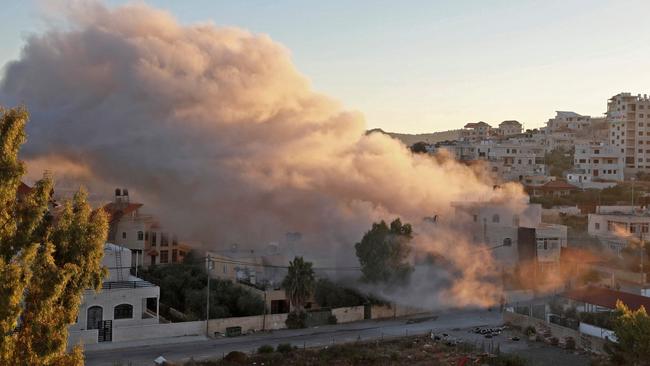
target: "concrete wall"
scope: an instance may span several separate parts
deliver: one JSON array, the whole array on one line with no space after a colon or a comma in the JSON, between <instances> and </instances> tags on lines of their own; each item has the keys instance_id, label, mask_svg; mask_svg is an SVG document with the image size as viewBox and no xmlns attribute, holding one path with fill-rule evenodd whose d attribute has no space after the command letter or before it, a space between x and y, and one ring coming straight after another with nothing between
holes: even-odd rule
<instances>
[{"instance_id":1,"label":"concrete wall","mask_svg":"<svg viewBox=\"0 0 650 366\"><path fill-rule=\"evenodd\" d=\"M112 342L121 342L148 339L174 337L197 335L201 335L205 334L205 321L194 321L192 322L170 323L165 324L143 325L139 326L119 327L113 328L112 333Z\"/></svg>"},{"instance_id":2,"label":"concrete wall","mask_svg":"<svg viewBox=\"0 0 650 366\"><path fill-rule=\"evenodd\" d=\"M616 337L614 332L610 330L581 322L579 326L579 331L582 333L599 338L612 340L613 341L617 341L617 337Z\"/></svg>"},{"instance_id":3,"label":"concrete wall","mask_svg":"<svg viewBox=\"0 0 650 366\"><path fill-rule=\"evenodd\" d=\"M364 319L364 306L355 306L357 307L337 308L332 310L332 314L336 316L338 323L345 323L350 322L359 321Z\"/></svg>"},{"instance_id":4,"label":"concrete wall","mask_svg":"<svg viewBox=\"0 0 650 366\"><path fill-rule=\"evenodd\" d=\"M390 305L392 306L372 305L371 312L371 319L381 319L399 317L425 313L428 311L425 309L417 308L401 305L395 304Z\"/></svg>"},{"instance_id":5,"label":"concrete wall","mask_svg":"<svg viewBox=\"0 0 650 366\"><path fill-rule=\"evenodd\" d=\"M209 334L212 336L216 332L225 333L226 328L238 326L242 328L242 332L251 331L256 331L264 329L269 330L274 330L287 328L285 323L288 314L267 314L266 316L262 315L256 316L240 317L236 317L216 319L211 319L209 322Z\"/></svg>"},{"instance_id":6,"label":"concrete wall","mask_svg":"<svg viewBox=\"0 0 650 366\"><path fill-rule=\"evenodd\" d=\"M534 327L538 333L542 333L548 330L551 332L552 336L557 338L562 342L567 337L573 337L576 342L576 347L600 354L604 354L604 340L585 334L573 329L560 326L556 324L546 322L542 320L524 315L519 314L507 311L503 313L504 321L523 328L530 326Z\"/></svg>"}]
</instances>

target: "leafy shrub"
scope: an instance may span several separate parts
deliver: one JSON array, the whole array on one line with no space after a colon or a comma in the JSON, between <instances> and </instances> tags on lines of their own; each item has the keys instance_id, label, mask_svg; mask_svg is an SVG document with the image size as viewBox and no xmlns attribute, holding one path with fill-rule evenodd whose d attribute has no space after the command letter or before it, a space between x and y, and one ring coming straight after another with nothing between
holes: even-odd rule
<instances>
[{"instance_id":1,"label":"leafy shrub","mask_svg":"<svg viewBox=\"0 0 650 366\"><path fill-rule=\"evenodd\" d=\"M368 304L384 305L388 303L368 294L364 294L355 289L350 288L323 278L317 281L314 292L314 297L317 303L322 307L328 307L333 308L358 306Z\"/></svg>"},{"instance_id":2,"label":"leafy shrub","mask_svg":"<svg viewBox=\"0 0 650 366\"><path fill-rule=\"evenodd\" d=\"M524 333L528 336L536 334L536 330L535 327L531 326L527 326L529 327L526 327Z\"/></svg>"},{"instance_id":3,"label":"leafy shrub","mask_svg":"<svg viewBox=\"0 0 650 366\"><path fill-rule=\"evenodd\" d=\"M263 345L258 348L257 352L261 354L265 354L274 352L274 347L270 345L266 344L267 345Z\"/></svg>"},{"instance_id":4,"label":"leafy shrub","mask_svg":"<svg viewBox=\"0 0 650 366\"><path fill-rule=\"evenodd\" d=\"M294 311L289 313L285 322L287 328L292 329L297 329L306 328L306 313L304 312L298 312Z\"/></svg>"},{"instance_id":5,"label":"leafy shrub","mask_svg":"<svg viewBox=\"0 0 650 366\"><path fill-rule=\"evenodd\" d=\"M233 351L229 353L224 357L224 361L231 363L242 364L246 363L248 359L247 355L241 352L237 351Z\"/></svg>"},{"instance_id":6,"label":"leafy shrub","mask_svg":"<svg viewBox=\"0 0 650 366\"><path fill-rule=\"evenodd\" d=\"M509 354L501 354L496 357L487 359L487 365L494 366L524 366L528 363L526 360L518 356Z\"/></svg>"},{"instance_id":7,"label":"leafy shrub","mask_svg":"<svg viewBox=\"0 0 650 366\"><path fill-rule=\"evenodd\" d=\"M576 342L574 338L572 337L566 337L565 340L566 349L573 350L576 348Z\"/></svg>"},{"instance_id":8,"label":"leafy shrub","mask_svg":"<svg viewBox=\"0 0 650 366\"><path fill-rule=\"evenodd\" d=\"M286 354L291 352L293 349L290 343L281 343L283 344L278 344L277 348L276 346L276 351L280 353Z\"/></svg>"},{"instance_id":9,"label":"leafy shrub","mask_svg":"<svg viewBox=\"0 0 650 366\"><path fill-rule=\"evenodd\" d=\"M338 320L336 316L333 314L331 314L328 318L328 324L333 324L331 325L337 324Z\"/></svg>"}]
</instances>

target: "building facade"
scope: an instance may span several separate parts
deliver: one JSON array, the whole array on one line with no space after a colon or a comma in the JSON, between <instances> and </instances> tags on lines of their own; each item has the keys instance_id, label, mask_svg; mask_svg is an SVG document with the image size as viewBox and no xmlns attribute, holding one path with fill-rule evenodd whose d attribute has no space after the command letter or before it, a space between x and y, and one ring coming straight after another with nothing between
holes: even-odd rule
<instances>
[{"instance_id":1,"label":"building facade","mask_svg":"<svg viewBox=\"0 0 650 366\"><path fill-rule=\"evenodd\" d=\"M574 155L574 167L566 174L567 181L578 186L588 188L590 182L617 181L623 181L624 177L625 159L624 154L619 147L602 143L592 143L576 145Z\"/></svg>"},{"instance_id":2,"label":"building facade","mask_svg":"<svg viewBox=\"0 0 650 366\"><path fill-rule=\"evenodd\" d=\"M609 99L607 105L607 119L609 126L609 141L611 145L617 147L620 152L624 154L625 162L625 166L631 174L641 171L646 172L650 171L650 100L647 95L641 95L639 94L635 96L630 93L620 93Z\"/></svg>"}]
</instances>

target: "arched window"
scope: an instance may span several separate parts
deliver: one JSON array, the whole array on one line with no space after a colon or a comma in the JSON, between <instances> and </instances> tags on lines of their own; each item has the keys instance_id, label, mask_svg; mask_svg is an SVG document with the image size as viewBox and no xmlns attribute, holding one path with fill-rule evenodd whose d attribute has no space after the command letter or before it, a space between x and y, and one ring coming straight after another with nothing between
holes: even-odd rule
<instances>
[{"instance_id":1,"label":"arched window","mask_svg":"<svg viewBox=\"0 0 650 366\"><path fill-rule=\"evenodd\" d=\"M138 231L137 236L138 240L144 240L144 232L142 231Z\"/></svg>"},{"instance_id":2,"label":"arched window","mask_svg":"<svg viewBox=\"0 0 650 366\"><path fill-rule=\"evenodd\" d=\"M121 305L117 305L114 309L114 319L129 319L133 318L133 306L129 304L119 304Z\"/></svg>"},{"instance_id":3,"label":"arched window","mask_svg":"<svg viewBox=\"0 0 650 366\"><path fill-rule=\"evenodd\" d=\"M500 222L500 218L498 214L494 214L492 217L492 222L494 223L498 223Z\"/></svg>"},{"instance_id":4,"label":"arched window","mask_svg":"<svg viewBox=\"0 0 650 366\"><path fill-rule=\"evenodd\" d=\"M98 306L93 306L87 309L87 320L86 329L100 329L100 324L103 319L103 312L102 307Z\"/></svg>"}]
</instances>

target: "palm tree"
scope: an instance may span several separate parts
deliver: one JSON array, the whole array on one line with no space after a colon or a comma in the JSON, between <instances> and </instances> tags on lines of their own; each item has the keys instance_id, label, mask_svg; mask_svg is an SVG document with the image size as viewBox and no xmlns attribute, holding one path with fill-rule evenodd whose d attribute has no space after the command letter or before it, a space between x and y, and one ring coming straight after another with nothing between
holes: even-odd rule
<instances>
[{"instance_id":1,"label":"palm tree","mask_svg":"<svg viewBox=\"0 0 650 366\"><path fill-rule=\"evenodd\" d=\"M294 307L298 312L302 311L307 300L313 291L315 284L315 276L311 262L307 262L301 257L295 257L293 261L290 261L288 272L282 283L282 288L284 288L287 296Z\"/></svg>"}]
</instances>

